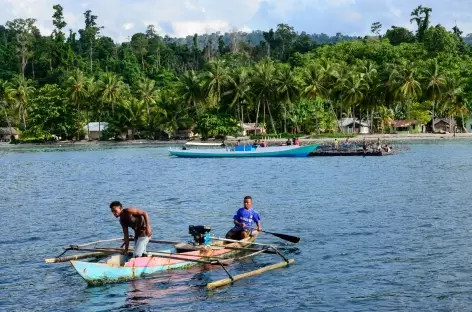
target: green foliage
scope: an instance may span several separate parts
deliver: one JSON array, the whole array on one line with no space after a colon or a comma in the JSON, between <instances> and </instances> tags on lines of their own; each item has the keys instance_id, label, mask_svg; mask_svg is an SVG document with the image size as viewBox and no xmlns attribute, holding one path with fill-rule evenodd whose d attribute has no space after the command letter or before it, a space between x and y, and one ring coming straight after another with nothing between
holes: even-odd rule
<instances>
[{"instance_id":1,"label":"green foliage","mask_svg":"<svg viewBox=\"0 0 472 312\"><path fill-rule=\"evenodd\" d=\"M195 127L195 131L199 134L205 139L211 137L225 137L229 135L238 135L242 130L237 121L233 118L226 115L206 114L199 118Z\"/></svg>"},{"instance_id":2,"label":"green foliage","mask_svg":"<svg viewBox=\"0 0 472 312\"><path fill-rule=\"evenodd\" d=\"M333 36L297 33L291 25L280 24L274 29L244 33L211 34L184 38L159 37L154 26L149 25L145 33L135 33L128 42L118 43L101 34L100 18L88 10L83 14L83 27L77 32L64 32L67 26L62 5L54 5L51 12L54 29L51 36L41 35L33 19L15 19L0 27L0 80L1 123L22 129L22 135L39 138L53 134L70 139L81 139L84 135L84 125L91 121L108 121L110 126L101 138L125 139L174 137L176 131L193 129L204 137L237 134L241 123L257 124L275 135L282 133L312 134L337 133L340 118L356 118L373 123L372 130L387 131L394 119L415 119L424 123L434 117L466 117L470 114L472 99L472 52L466 42L472 42L471 36L462 37L461 29L454 27L450 32L440 25L431 27L431 8L420 6L413 10L410 22L418 27L414 33L405 28L394 26L383 35L380 22L373 23L371 29L374 35L356 38L337 34Z\"/></svg>"},{"instance_id":3,"label":"green foliage","mask_svg":"<svg viewBox=\"0 0 472 312\"><path fill-rule=\"evenodd\" d=\"M76 125L78 116L75 111L68 106L68 102L62 90L56 85L44 85L41 89L37 90L35 95L30 102L29 111L29 122L28 133L35 137L41 137L48 136L53 134L62 137L67 137L77 129Z\"/></svg>"}]
</instances>

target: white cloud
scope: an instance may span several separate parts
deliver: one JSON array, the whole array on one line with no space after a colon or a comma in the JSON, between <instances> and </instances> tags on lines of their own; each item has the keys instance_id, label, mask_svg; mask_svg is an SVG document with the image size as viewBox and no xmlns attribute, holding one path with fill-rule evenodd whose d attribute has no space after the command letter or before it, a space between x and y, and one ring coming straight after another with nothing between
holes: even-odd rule
<instances>
[{"instance_id":1,"label":"white cloud","mask_svg":"<svg viewBox=\"0 0 472 312\"><path fill-rule=\"evenodd\" d=\"M348 11L343 14L345 20L351 22L357 22L361 20L362 19L362 15L358 12L352 11Z\"/></svg>"},{"instance_id":2,"label":"white cloud","mask_svg":"<svg viewBox=\"0 0 472 312\"><path fill-rule=\"evenodd\" d=\"M124 25L123 23L123 27L125 30L129 30L133 28L134 28L135 24L134 26L134 23L125 23Z\"/></svg>"},{"instance_id":3,"label":"white cloud","mask_svg":"<svg viewBox=\"0 0 472 312\"><path fill-rule=\"evenodd\" d=\"M355 0L326 0L327 4L330 5L335 6L339 6L350 5L355 4Z\"/></svg>"},{"instance_id":4,"label":"white cloud","mask_svg":"<svg viewBox=\"0 0 472 312\"><path fill-rule=\"evenodd\" d=\"M183 37L197 33L199 34L217 32L215 31L220 31L224 32L229 30L229 25L227 21L219 20L214 20L212 21L183 21L173 22L172 26L175 35L179 37Z\"/></svg>"}]
</instances>

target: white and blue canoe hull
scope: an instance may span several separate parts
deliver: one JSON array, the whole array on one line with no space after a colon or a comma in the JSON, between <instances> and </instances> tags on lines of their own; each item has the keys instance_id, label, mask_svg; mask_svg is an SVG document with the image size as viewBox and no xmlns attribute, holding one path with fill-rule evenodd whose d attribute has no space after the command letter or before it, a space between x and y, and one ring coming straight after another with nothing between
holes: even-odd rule
<instances>
[{"instance_id":1,"label":"white and blue canoe hull","mask_svg":"<svg viewBox=\"0 0 472 312\"><path fill-rule=\"evenodd\" d=\"M290 146L280 146L260 147L241 150L223 149L219 150L211 149L190 149L184 150L170 149L169 151L170 155L179 157L192 158L211 158L234 157L306 157L315 149L320 145L318 144L311 144L313 145L301 146L292 145Z\"/></svg>"},{"instance_id":2,"label":"white and blue canoe hull","mask_svg":"<svg viewBox=\"0 0 472 312\"><path fill-rule=\"evenodd\" d=\"M164 271L187 268L196 265L196 263L189 261L181 262L169 265L152 266L144 267L135 267L111 266L103 263L80 261L71 261L71 263L76 270L87 283L92 285L124 281L139 278Z\"/></svg>"}]
</instances>

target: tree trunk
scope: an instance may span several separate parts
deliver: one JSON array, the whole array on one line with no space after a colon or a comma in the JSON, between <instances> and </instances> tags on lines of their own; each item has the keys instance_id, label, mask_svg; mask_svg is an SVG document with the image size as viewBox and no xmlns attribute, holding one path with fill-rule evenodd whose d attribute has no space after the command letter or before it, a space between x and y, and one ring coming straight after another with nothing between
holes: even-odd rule
<instances>
[{"instance_id":1,"label":"tree trunk","mask_svg":"<svg viewBox=\"0 0 472 312\"><path fill-rule=\"evenodd\" d=\"M411 135L411 100L409 100L408 103L408 112L409 128L409 132Z\"/></svg>"},{"instance_id":2,"label":"tree trunk","mask_svg":"<svg viewBox=\"0 0 472 312\"><path fill-rule=\"evenodd\" d=\"M433 105L432 108L432 132L435 133L435 127L434 123L435 113L435 101L433 101L432 104Z\"/></svg>"},{"instance_id":3,"label":"tree trunk","mask_svg":"<svg viewBox=\"0 0 472 312\"><path fill-rule=\"evenodd\" d=\"M255 122L257 128L258 125L258 118L260 105L260 101L259 99L256 111L256 118Z\"/></svg>"},{"instance_id":4,"label":"tree trunk","mask_svg":"<svg viewBox=\"0 0 472 312\"><path fill-rule=\"evenodd\" d=\"M90 38L90 56L89 54L90 60L90 71L92 74L93 70L93 64L92 60L93 52L92 42L92 38Z\"/></svg>"},{"instance_id":5,"label":"tree trunk","mask_svg":"<svg viewBox=\"0 0 472 312\"><path fill-rule=\"evenodd\" d=\"M285 104L284 107L284 133L287 133L287 109Z\"/></svg>"},{"instance_id":6,"label":"tree trunk","mask_svg":"<svg viewBox=\"0 0 472 312\"><path fill-rule=\"evenodd\" d=\"M26 131L26 125L25 112L25 108L22 101L20 101L20 104L21 116L24 128Z\"/></svg>"},{"instance_id":7,"label":"tree trunk","mask_svg":"<svg viewBox=\"0 0 472 312\"><path fill-rule=\"evenodd\" d=\"M462 110L461 112L462 126L464 133L468 133L468 130L465 124L464 115Z\"/></svg>"},{"instance_id":8,"label":"tree trunk","mask_svg":"<svg viewBox=\"0 0 472 312\"><path fill-rule=\"evenodd\" d=\"M268 111L272 126L274 133L277 134L277 133L274 122L272 116L270 109L270 107L268 101L266 101L266 103Z\"/></svg>"},{"instance_id":9,"label":"tree trunk","mask_svg":"<svg viewBox=\"0 0 472 312\"><path fill-rule=\"evenodd\" d=\"M353 134L355 134L356 124L355 109L355 108L353 105L352 112L353 126L352 130L353 128Z\"/></svg>"}]
</instances>

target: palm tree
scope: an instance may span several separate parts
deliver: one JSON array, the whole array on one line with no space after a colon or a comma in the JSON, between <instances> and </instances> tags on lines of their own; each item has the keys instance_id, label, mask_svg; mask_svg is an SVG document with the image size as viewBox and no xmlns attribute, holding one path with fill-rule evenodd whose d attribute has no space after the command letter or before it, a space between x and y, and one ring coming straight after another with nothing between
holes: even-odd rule
<instances>
[{"instance_id":1,"label":"palm tree","mask_svg":"<svg viewBox=\"0 0 472 312\"><path fill-rule=\"evenodd\" d=\"M27 106L30 96L34 93L35 89L32 85L33 81L26 79L23 75L19 75L14 77L10 83L7 83L5 90L5 93L8 99L14 103L15 103L19 113L20 119L22 120L24 129L26 129L26 122Z\"/></svg>"},{"instance_id":2,"label":"palm tree","mask_svg":"<svg viewBox=\"0 0 472 312\"><path fill-rule=\"evenodd\" d=\"M463 130L467 131L465 124L464 115L468 113L467 100L464 96L464 89L466 85L466 80L450 76L445 79L443 98L445 102L447 111L450 116L461 116Z\"/></svg>"},{"instance_id":3,"label":"palm tree","mask_svg":"<svg viewBox=\"0 0 472 312\"><path fill-rule=\"evenodd\" d=\"M230 95L232 98L230 105L230 107L234 107L235 104L237 104L237 114L242 126L244 124L244 120L243 103L248 104L248 105L252 104L251 79L250 73L247 69L243 68L238 68L232 72L229 78L229 82L228 89L223 95Z\"/></svg>"},{"instance_id":4,"label":"palm tree","mask_svg":"<svg viewBox=\"0 0 472 312\"><path fill-rule=\"evenodd\" d=\"M181 105L184 103L168 91L162 93L159 98L158 105L160 109L159 114L153 114L153 124L159 127L162 131L166 131L170 134L174 134L177 129L184 128L188 129L193 123L193 119L189 117L189 107L185 105Z\"/></svg>"},{"instance_id":5,"label":"palm tree","mask_svg":"<svg viewBox=\"0 0 472 312\"><path fill-rule=\"evenodd\" d=\"M408 119L411 120L411 105L412 101L420 97L422 93L421 84L416 78L416 69L413 67L405 67L401 75L400 81L400 85L396 93L399 98L406 102L408 114ZM411 134L411 124L410 122L409 131Z\"/></svg>"},{"instance_id":6,"label":"palm tree","mask_svg":"<svg viewBox=\"0 0 472 312\"><path fill-rule=\"evenodd\" d=\"M111 105L112 111L113 116L115 112L115 104L122 100L122 97L125 86L123 82L122 77L112 72L107 72L109 73L105 73L97 83L97 91L99 95L102 102Z\"/></svg>"},{"instance_id":7,"label":"palm tree","mask_svg":"<svg viewBox=\"0 0 472 312\"><path fill-rule=\"evenodd\" d=\"M229 77L227 67L226 69L224 60L209 61L209 67L208 71L206 75L207 82L205 88L207 91L207 95L212 95L216 96L216 99L219 107L221 98L221 91L225 83L227 83Z\"/></svg>"},{"instance_id":8,"label":"palm tree","mask_svg":"<svg viewBox=\"0 0 472 312\"><path fill-rule=\"evenodd\" d=\"M391 125L393 121L393 119L395 115L393 110L384 106L380 106L378 109L378 112L379 116L381 125L380 125L382 129L382 132L383 134L387 125Z\"/></svg>"},{"instance_id":9,"label":"palm tree","mask_svg":"<svg viewBox=\"0 0 472 312\"><path fill-rule=\"evenodd\" d=\"M202 93L202 89L201 82L200 78L195 71L191 70L186 72L181 76L179 78L179 83L177 89L177 94L181 95L183 100L188 107L193 107L197 118L199 115L198 103L203 99Z\"/></svg>"},{"instance_id":10,"label":"palm tree","mask_svg":"<svg viewBox=\"0 0 472 312\"><path fill-rule=\"evenodd\" d=\"M136 135L137 129L141 128L144 123L146 112L145 105L143 101L135 98L130 98L129 100L125 101L121 105L123 109L122 113L125 121L125 125L131 129L131 139L134 140Z\"/></svg>"},{"instance_id":11,"label":"palm tree","mask_svg":"<svg viewBox=\"0 0 472 312\"><path fill-rule=\"evenodd\" d=\"M75 103L76 109L77 109L77 113L80 117L81 111L81 105L85 104L86 100L90 98L89 86L93 84L89 84L89 79L85 76L83 72L78 69L74 70L66 81L65 84L65 95L69 98L71 102ZM77 140L79 139L80 125L78 124L77 127ZM79 118L77 123L80 123L80 119Z\"/></svg>"},{"instance_id":12,"label":"palm tree","mask_svg":"<svg viewBox=\"0 0 472 312\"><path fill-rule=\"evenodd\" d=\"M274 133L277 133L274 122L272 116L269 103L271 99L274 99L276 88L276 71L274 63L270 58L264 58L260 63L256 64L254 69L253 82L255 93L259 101L256 116L256 125L257 123L257 119L260 103L262 101L264 113L264 125L265 123L265 108L267 107L272 126Z\"/></svg>"},{"instance_id":13,"label":"palm tree","mask_svg":"<svg viewBox=\"0 0 472 312\"><path fill-rule=\"evenodd\" d=\"M431 113L432 121L432 128L433 134L435 131L434 125L435 115L435 107L439 100L442 96L442 92L445 85L445 79L440 72L440 68L438 64L438 60L436 57L433 62L429 64L428 69L424 73L425 86L427 99L432 102L432 115Z\"/></svg>"},{"instance_id":14,"label":"palm tree","mask_svg":"<svg viewBox=\"0 0 472 312\"><path fill-rule=\"evenodd\" d=\"M342 103L347 104L351 110L353 121L353 131L355 131L356 118L355 117L355 110L356 106L360 104L363 100L365 96L365 90L367 86L364 80L362 75L356 72L352 72L343 82L343 85L341 86L342 92L341 99Z\"/></svg>"},{"instance_id":15,"label":"palm tree","mask_svg":"<svg viewBox=\"0 0 472 312\"><path fill-rule=\"evenodd\" d=\"M276 78L277 92L279 96L283 101L282 105L284 109L284 132L287 133L287 106L291 107L293 102L299 95L299 90L297 82L295 77L292 71L289 66L281 66L277 72ZM292 109L289 110L292 111Z\"/></svg>"},{"instance_id":16,"label":"palm tree","mask_svg":"<svg viewBox=\"0 0 472 312\"><path fill-rule=\"evenodd\" d=\"M8 115L7 109L8 107L7 96L5 91L7 86L7 82L2 80L0 80L0 105L2 109L5 116L5 121L7 122L10 132L10 134L12 134L12 130L11 121Z\"/></svg>"},{"instance_id":17,"label":"palm tree","mask_svg":"<svg viewBox=\"0 0 472 312\"><path fill-rule=\"evenodd\" d=\"M377 69L375 65L370 61L361 64L360 68L365 85L365 92L364 99L360 106L360 114L362 110L366 110L367 120L370 120L371 132L373 127L374 112L380 105L377 89L379 82L379 78ZM369 109L370 111L370 119L369 116Z\"/></svg>"},{"instance_id":18,"label":"palm tree","mask_svg":"<svg viewBox=\"0 0 472 312\"><path fill-rule=\"evenodd\" d=\"M303 72L302 93L308 98L314 101L320 96L322 97L327 95L327 90L325 87L326 80L325 77L325 72L322 67L316 64L310 64ZM316 108L315 113L316 129L319 136L318 115L318 111Z\"/></svg>"},{"instance_id":19,"label":"palm tree","mask_svg":"<svg viewBox=\"0 0 472 312\"><path fill-rule=\"evenodd\" d=\"M143 78L139 83L137 92L138 94L138 98L143 102L146 107L147 120L147 124L150 132L151 130L151 123L150 108L156 104L157 102L159 91L155 85L155 81L147 78Z\"/></svg>"}]
</instances>

